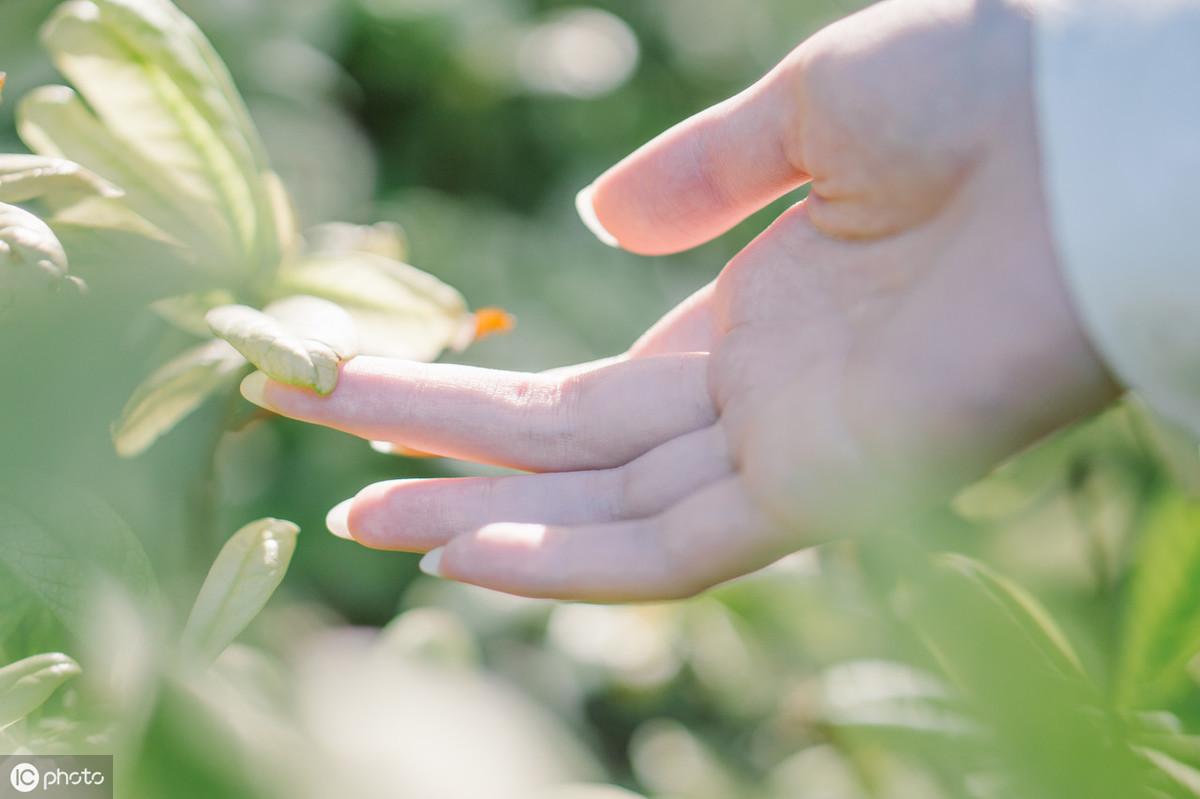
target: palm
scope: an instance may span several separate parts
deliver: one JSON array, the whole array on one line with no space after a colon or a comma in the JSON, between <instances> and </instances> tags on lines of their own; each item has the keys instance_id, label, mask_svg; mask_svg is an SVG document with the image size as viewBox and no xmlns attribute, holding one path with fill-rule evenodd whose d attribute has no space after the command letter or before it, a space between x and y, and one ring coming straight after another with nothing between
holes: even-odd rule
<instances>
[{"instance_id":1,"label":"palm","mask_svg":"<svg viewBox=\"0 0 1200 799\"><path fill-rule=\"evenodd\" d=\"M727 268L716 285L715 305L729 332L717 338L712 349L712 389L744 484L786 537L771 543L780 551L894 515L897 511L943 496L1026 444L1102 404L1113 394L1072 320L1063 289L1057 283L1039 190L1011 164L994 165L1009 177L1001 189L983 192L968 184L940 213L920 226L880 240L844 241L817 231L803 206L792 210ZM1031 404L1029 390L1036 386L1040 396ZM978 185L991 185L981 173Z\"/></svg>"},{"instance_id":2,"label":"palm","mask_svg":"<svg viewBox=\"0 0 1200 799\"><path fill-rule=\"evenodd\" d=\"M1058 282L1040 189L1029 84L1027 23L1004 2L917 1L881 4L811 39L759 85L665 134L606 174L581 198L584 211L627 249L648 254L678 251L712 238L757 208L810 180L812 192L730 263L716 281L671 313L620 359L539 376L361 358L347 364L335 394L326 399L271 383L257 400L285 414L437 454L516 467L536 474L452 480L400 481L371 486L330 513L330 529L373 547L422 551L441 547L440 570L447 576L521 594L605 600L679 597L765 565L795 548L943 494L1034 439L1103 403L1114 390L1080 333Z\"/></svg>"}]
</instances>

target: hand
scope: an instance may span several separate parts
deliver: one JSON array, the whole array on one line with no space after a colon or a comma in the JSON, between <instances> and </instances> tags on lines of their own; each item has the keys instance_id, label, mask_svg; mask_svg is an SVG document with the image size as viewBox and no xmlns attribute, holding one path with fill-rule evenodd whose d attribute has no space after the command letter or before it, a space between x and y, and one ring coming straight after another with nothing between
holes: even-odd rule
<instances>
[{"instance_id":1,"label":"hand","mask_svg":"<svg viewBox=\"0 0 1200 799\"><path fill-rule=\"evenodd\" d=\"M330 528L371 547L434 552L424 565L447 577L519 594L593 600L641 600L687 596L834 535L875 526L919 504L936 501L1036 439L1106 404L1118 391L1082 335L1058 275L1040 180L1031 85L1030 24L1018 6L999 0L891 0L821 31L752 88L667 132L612 169L581 195L582 210L619 246L643 254L676 252L711 239L762 206L809 181L811 192L725 267L718 278L666 317L625 355L604 364L542 375L359 358L346 365L338 389L328 399L251 376L246 396L280 413L425 451L539 472L508 477L396 481L370 486L330 513Z\"/></svg>"}]
</instances>

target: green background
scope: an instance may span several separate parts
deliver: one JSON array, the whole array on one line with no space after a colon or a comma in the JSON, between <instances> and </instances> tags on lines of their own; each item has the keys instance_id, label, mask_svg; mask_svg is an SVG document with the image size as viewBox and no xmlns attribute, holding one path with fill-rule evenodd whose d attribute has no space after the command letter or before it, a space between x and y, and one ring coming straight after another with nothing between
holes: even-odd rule
<instances>
[{"instance_id":1,"label":"green background","mask_svg":"<svg viewBox=\"0 0 1200 799\"><path fill-rule=\"evenodd\" d=\"M659 606L597 607L521 600L420 577L414 556L371 552L324 533L324 512L368 483L388 478L490 473L464 464L378 455L360 440L287 421L252 419L242 431L216 438L225 407L213 401L136 461L113 455L108 427L141 377L189 342L146 311L147 301L179 287L145 263L117 273L89 273L89 301L17 312L0 337L3 485L40 473L104 496L142 540L162 593L134 613L170 629L185 615L207 568L231 530L262 515L292 519L304 529L285 585L227 662L230 684L185 691L169 678L135 683L130 704L81 719L66 690L30 726L42 730L68 718L76 737L142 713L141 733L119 748L129 766L128 796L382 795L431 799L532 794L528 786L576 780L616 785L661 799L856 799L860 797L1107 797L1198 795L1200 747L1187 732L1200 718L1189 658L1200 648L1198 515L1185 494L1197 475L1195 447L1133 409L1121 408L1032 452L928 517L796 556L764 573L687 602ZM189 0L182 2L228 62L306 223L398 221L409 234L411 262L461 289L473 306L504 306L520 320L514 333L480 342L456 360L533 371L617 353L677 301L703 284L789 200L766 210L717 241L681 256L646 259L605 248L574 217L574 192L656 133L747 86L816 28L853 10L857 3L772 0L635 0L589 4L500 0ZM6 0L0 6L0 68L10 74L0 117L0 151L22 151L10 123L14 102L28 89L55 79L35 40L52 1ZM138 636L115 629L97 651L25 604L13 575L0 574L0 651L8 661L51 648L113 664ZM577 34L555 55L551 35ZM1144 751L1170 752L1170 768Z\"/></svg>"}]
</instances>

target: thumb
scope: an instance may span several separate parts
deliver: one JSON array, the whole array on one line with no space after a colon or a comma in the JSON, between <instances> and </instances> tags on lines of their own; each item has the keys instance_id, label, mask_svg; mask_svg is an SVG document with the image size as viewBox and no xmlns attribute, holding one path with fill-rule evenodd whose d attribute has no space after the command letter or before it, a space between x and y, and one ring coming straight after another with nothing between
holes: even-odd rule
<instances>
[{"instance_id":1,"label":"thumb","mask_svg":"<svg viewBox=\"0 0 1200 799\"><path fill-rule=\"evenodd\" d=\"M577 196L577 208L586 225L604 242L639 254L654 255L682 251L712 239L808 179L799 156L802 150L799 135L803 103L800 59L796 52L752 87L666 131L606 172Z\"/></svg>"}]
</instances>

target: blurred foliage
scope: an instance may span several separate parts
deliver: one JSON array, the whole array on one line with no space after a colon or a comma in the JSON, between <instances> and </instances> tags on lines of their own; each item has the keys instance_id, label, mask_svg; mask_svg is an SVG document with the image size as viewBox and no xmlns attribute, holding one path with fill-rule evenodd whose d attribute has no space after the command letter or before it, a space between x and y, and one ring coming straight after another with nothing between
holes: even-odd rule
<instances>
[{"instance_id":1,"label":"blurred foliage","mask_svg":"<svg viewBox=\"0 0 1200 799\"><path fill-rule=\"evenodd\" d=\"M414 557L367 551L321 532L324 511L368 482L394 477L488 473L460 463L397 458L335 433L257 415L224 379L179 427L136 460L116 456L108 429L145 375L197 341L149 306L195 287L142 254L119 261L63 237L71 273L89 286L4 304L0 318L0 364L6 377L0 432L0 664L0 749L116 753L122 796L617 799L946 799L1200 796L1200 509L1198 448L1132 402L1028 452L941 508L868 537L794 555L756 575L681 604L614 607L528 601L418 577ZM334 219L401 224L408 239L387 245L480 304L502 306L519 316L519 328L453 357L493 367L539 369L611 354L708 278L780 208L768 209L719 241L684 255L648 260L603 248L574 220L573 192L653 134L748 84L816 27L853 9L851 0L595 0L180 0L229 65L273 164L292 194L302 229ZM0 152L23 152L11 115L20 98L56 77L35 36L55 0L6 0L0 8L0 68L10 77L0 115ZM173 309L199 319L204 302Z\"/></svg>"}]
</instances>

